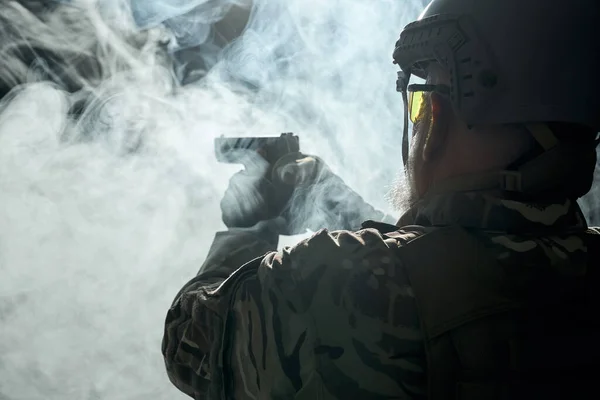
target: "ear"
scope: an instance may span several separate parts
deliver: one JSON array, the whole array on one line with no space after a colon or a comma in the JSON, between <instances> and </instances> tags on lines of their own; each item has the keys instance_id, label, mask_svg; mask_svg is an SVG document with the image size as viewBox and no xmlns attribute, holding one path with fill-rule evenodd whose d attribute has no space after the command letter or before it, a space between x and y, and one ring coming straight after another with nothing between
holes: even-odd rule
<instances>
[{"instance_id":1,"label":"ear","mask_svg":"<svg viewBox=\"0 0 600 400\"><path fill-rule=\"evenodd\" d=\"M442 154L446 143L449 132L449 128L451 120L452 111L451 106L447 100L440 94L432 91L430 100L431 108L431 121L425 142L423 147L422 154L423 160L428 161L433 161Z\"/></svg>"}]
</instances>

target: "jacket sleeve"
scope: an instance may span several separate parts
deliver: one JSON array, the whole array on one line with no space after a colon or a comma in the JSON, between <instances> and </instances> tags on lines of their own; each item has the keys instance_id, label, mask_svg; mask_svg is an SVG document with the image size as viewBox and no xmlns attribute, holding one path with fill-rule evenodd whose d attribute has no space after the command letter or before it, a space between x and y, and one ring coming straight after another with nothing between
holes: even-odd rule
<instances>
[{"instance_id":1,"label":"jacket sleeve","mask_svg":"<svg viewBox=\"0 0 600 400\"><path fill-rule=\"evenodd\" d=\"M168 376L170 380L177 388L195 399L205 399L211 382L210 358L211 350L218 341L214 335L223 322L218 309L220 302L213 294L233 272L248 261L277 249L278 236L265 230L258 232L240 229L234 229L216 233L206 260L201 267L197 276L191 280L180 290L167 314L162 343L162 351Z\"/></svg>"},{"instance_id":2,"label":"jacket sleeve","mask_svg":"<svg viewBox=\"0 0 600 400\"><path fill-rule=\"evenodd\" d=\"M345 231L333 232L321 231L291 248L269 253L242 266L216 287L197 282L188 284L182 291L169 312L163 350L171 379L180 389L196 398L224 398L225 390L229 398L347 399L352 398L386 399L395 398L415 399L424 397L425 365L423 345L413 294L392 249L401 243L395 239L385 238L375 229L365 229L355 233Z\"/></svg>"}]
</instances>

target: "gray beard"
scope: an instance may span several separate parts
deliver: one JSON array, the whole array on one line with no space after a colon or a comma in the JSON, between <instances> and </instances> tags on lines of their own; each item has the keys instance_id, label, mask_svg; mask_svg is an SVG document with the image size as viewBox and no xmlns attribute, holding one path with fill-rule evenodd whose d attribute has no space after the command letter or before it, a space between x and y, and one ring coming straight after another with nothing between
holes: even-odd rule
<instances>
[{"instance_id":1,"label":"gray beard","mask_svg":"<svg viewBox=\"0 0 600 400\"><path fill-rule=\"evenodd\" d=\"M386 199L391 206L402 215L403 214L408 211L417 200L416 191L403 170L398 173L398 174L394 180L391 188L386 195Z\"/></svg>"}]
</instances>

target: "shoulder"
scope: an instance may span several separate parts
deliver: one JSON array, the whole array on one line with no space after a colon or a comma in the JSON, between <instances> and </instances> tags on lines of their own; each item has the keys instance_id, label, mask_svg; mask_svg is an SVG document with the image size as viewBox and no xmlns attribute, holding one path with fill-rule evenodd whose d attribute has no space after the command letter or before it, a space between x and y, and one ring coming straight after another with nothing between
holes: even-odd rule
<instances>
[{"instance_id":1,"label":"shoulder","mask_svg":"<svg viewBox=\"0 0 600 400\"><path fill-rule=\"evenodd\" d=\"M336 398L351 398L357 394L348 388L359 386L362 390L357 397L405 395L409 399L416 393L404 392L404 385L416 389L423 379L424 362L417 355L422 354L422 343L419 320L412 289L397 254L399 247L407 245L423 232L418 229L403 230L396 227L397 231L385 233L375 228L367 228L357 231L331 231L323 230L295 246L280 252L283 270L288 264L294 284L293 290L287 290L281 293L303 317L315 350L315 363L324 382L344 382L335 390ZM342 375L331 374L335 370L340 371Z\"/></svg>"},{"instance_id":2,"label":"shoulder","mask_svg":"<svg viewBox=\"0 0 600 400\"><path fill-rule=\"evenodd\" d=\"M295 246L284 249L284 252L299 258L312 257L319 259L327 259L342 254L346 254L356 257L367 257L390 252L392 250L405 245L420 236L426 233L426 228L416 226L400 228L392 225L382 224L373 225L369 224L361 230L355 231L342 230L338 231L330 231L323 229L317 232L309 238L300 242ZM338 260L334 257L333 261Z\"/></svg>"},{"instance_id":3,"label":"shoulder","mask_svg":"<svg viewBox=\"0 0 600 400\"><path fill-rule=\"evenodd\" d=\"M296 299L298 309L306 309L315 304L337 306L341 303L350 304L341 297L349 297L350 303L360 300L361 296L375 296L380 298L393 295L389 292L393 286L407 292L407 284L398 255L398 248L408 245L413 240L424 234L425 230L419 227L399 228L391 232L371 227L356 231L335 231L321 230L292 247L288 247L278 252L270 253L264 258L258 271L258 277L261 284L272 287L277 287L285 297Z\"/></svg>"},{"instance_id":4,"label":"shoulder","mask_svg":"<svg viewBox=\"0 0 600 400\"><path fill-rule=\"evenodd\" d=\"M395 229L388 232L377 227L369 227L356 231L341 230L337 231L330 231L323 229L293 246L287 247L276 253L272 253L265 258L271 267L283 266L296 272L296 278L307 278L319 270L322 275L324 268L342 271L358 268L362 265L369 265L375 262L390 264L397 248L405 245L425 233L425 230L419 227L400 228L389 225L388 229Z\"/></svg>"}]
</instances>

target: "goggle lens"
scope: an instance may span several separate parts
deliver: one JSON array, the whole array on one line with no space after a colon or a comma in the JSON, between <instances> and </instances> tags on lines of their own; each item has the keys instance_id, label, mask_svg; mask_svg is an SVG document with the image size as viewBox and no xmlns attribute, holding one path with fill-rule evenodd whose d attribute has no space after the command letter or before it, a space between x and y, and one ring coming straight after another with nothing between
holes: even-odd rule
<instances>
[{"instance_id":1,"label":"goggle lens","mask_svg":"<svg viewBox=\"0 0 600 400\"><path fill-rule=\"evenodd\" d=\"M408 108L410 119L415 124L421 117L423 107L424 99L424 92L418 91L410 91L408 98Z\"/></svg>"}]
</instances>

